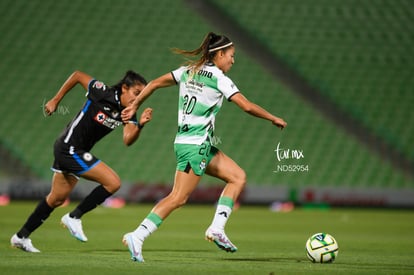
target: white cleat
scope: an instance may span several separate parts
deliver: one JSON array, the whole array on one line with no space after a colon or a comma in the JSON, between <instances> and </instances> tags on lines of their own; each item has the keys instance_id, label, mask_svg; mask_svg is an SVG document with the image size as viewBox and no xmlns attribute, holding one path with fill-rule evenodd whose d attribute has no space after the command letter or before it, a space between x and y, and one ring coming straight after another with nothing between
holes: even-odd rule
<instances>
[{"instance_id":1,"label":"white cleat","mask_svg":"<svg viewBox=\"0 0 414 275\"><path fill-rule=\"evenodd\" d=\"M68 215L70 214L68 213L61 218L61 224L66 228L69 230L70 234L80 241L82 242L86 242L88 240L86 236L83 231L82 226L82 222L80 219L72 218Z\"/></svg>"},{"instance_id":2,"label":"white cleat","mask_svg":"<svg viewBox=\"0 0 414 275\"><path fill-rule=\"evenodd\" d=\"M39 250L33 246L31 240L28 238L20 238L15 234L11 237L10 242L12 247L18 248L23 250L23 251L35 253L39 253L41 251Z\"/></svg>"},{"instance_id":3,"label":"white cleat","mask_svg":"<svg viewBox=\"0 0 414 275\"><path fill-rule=\"evenodd\" d=\"M237 248L230 240L226 235L224 231L225 230L216 230L210 227L206 230L205 237L207 241L213 242L221 249L227 252L232 252L232 253L237 251Z\"/></svg>"},{"instance_id":4,"label":"white cleat","mask_svg":"<svg viewBox=\"0 0 414 275\"><path fill-rule=\"evenodd\" d=\"M125 246L127 246L131 255L131 259L134 261L140 262L144 262L144 259L142 253L142 248L143 242L137 238L134 234L135 233L129 232L131 233L126 233L123 237L122 241Z\"/></svg>"}]
</instances>

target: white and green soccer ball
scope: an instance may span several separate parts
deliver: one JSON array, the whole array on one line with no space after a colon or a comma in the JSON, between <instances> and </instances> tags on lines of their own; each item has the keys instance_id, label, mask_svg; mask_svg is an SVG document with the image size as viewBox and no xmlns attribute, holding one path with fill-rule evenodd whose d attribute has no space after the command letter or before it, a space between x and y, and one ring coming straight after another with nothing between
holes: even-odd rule
<instances>
[{"instance_id":1,"label":"white and green soccer ball","mask_svg":"<svg viewBox=\"0 0 414 275\"><path fill-rule=\"evenodd\" d=\"M329 234L325 233L318 233L313 235L307 240L306 244L306 248L307 256L310 261L314 263L332 263L337 258L338 252L339 247L337 242L334 237Z\"/></svg>"}]
</instances>

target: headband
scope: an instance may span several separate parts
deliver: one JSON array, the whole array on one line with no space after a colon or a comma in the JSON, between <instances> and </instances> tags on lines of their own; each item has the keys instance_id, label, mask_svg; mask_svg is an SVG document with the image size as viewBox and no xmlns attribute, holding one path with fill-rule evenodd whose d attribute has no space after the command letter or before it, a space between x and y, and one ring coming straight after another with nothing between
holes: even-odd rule
<instances>
[{"instance_id":1,"label":"headband","mask_svg":"<svg viewBox=\"0 0 414 275\"><path fill-rule=\"evenodd\" d=\"M208 51L209 53L225 48L232 45L233 43L234 42L230 42L226 44L221 46L216 47L212 49L209 49Z\"/></svg>"}]
</instances>

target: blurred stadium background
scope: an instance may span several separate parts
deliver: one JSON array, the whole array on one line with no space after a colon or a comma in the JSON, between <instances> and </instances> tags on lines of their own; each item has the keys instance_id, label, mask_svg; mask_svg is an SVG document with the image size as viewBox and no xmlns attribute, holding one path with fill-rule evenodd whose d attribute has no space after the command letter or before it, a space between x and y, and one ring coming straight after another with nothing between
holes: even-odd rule
<instances>
[{"instance_id":1,"label":"blurred stadium background","mask_svg":"<svg viewBox=\"0 0 414 275\"><path fill-rule=\"evenodd\" d=\"M2 0L0 4L0 31L2 35L0 51L1 99L2 120L0 124L0 193L15 199L35 199L45 195L50 185L53 142L63 128L80 109L85 99L83 91L79 86L66 96L56 114L47 118L43 115L42 106L74 70L84 71L110 85L115 84L128 69L136 70L150 80L177 67L184 59L169 52L172 47L191 49L199 46L205 34L210 31L226 34L235 41L237 49L235 65L229 75L248 98L285 119L289 126L281 132L267 122L246 115L232 104L226 103L218 117L216 134L218 146L244 168L248 175L248 187L240 200L247 203L292 202L300 204L318 204L405 207L414 207L414 152L412 144L414 133L413 103L414 71L414 2L407 0L342 1L338 0L267 0L259 1L225 0L196 1L140 0L60 0ZM154 108L154 120L145 128L139 141L128 149L122 143L122 132L119 128L95 147L93 153L114 168L123 180L123 186L118 195L132 202L159 199L170 189L175 169L175 159L172 145L176 129L177 88L159 90L144 105ZM217 198L222 183L206 175L191 201L210 201ZM72 195L74 199L82 196L93 184L80 182ZM278 152L286 157L278 160Z\"/></svg>"}]
</instances>

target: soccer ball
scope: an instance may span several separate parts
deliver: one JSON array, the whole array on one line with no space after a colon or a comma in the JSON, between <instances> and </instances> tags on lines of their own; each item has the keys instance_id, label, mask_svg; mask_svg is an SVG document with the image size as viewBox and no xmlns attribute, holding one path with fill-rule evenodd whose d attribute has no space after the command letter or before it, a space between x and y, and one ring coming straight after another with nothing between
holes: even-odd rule
<instances>
[{"instance_id":1,"label":"soccer ball","mask_svg":"<svg viewBox=\"0 0 414 275\"><path fill-rule=\"evenodd\" d=\"M338 252L339 247L337 242L334 237L329 234L325 233L318 233L313 235L307 240L306 244L306 248L307 256L310 261L314 263L331 263L337 258Z\"/></svg>"}]
</instances>

